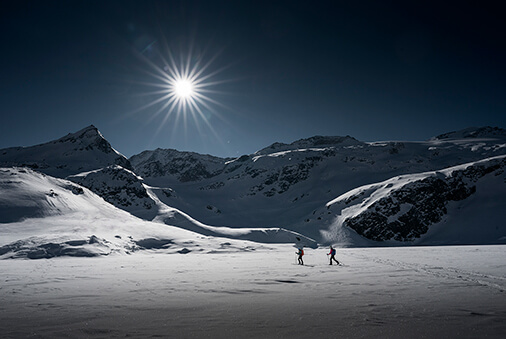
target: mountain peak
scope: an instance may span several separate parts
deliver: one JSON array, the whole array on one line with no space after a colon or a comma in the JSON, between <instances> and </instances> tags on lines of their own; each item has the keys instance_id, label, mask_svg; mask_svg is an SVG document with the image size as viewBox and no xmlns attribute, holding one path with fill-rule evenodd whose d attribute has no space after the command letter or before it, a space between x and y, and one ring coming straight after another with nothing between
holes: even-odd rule
<instances>
[{"instance_id":1,"label":"mountain peak","mask_svg":"<svg viewBox=\"0 0 506 339\"><path fill-rule=\"evenodd\" d=\"M55 141L56 142L62 142L67 141L73 139L92 139L94 138L105 139L98 129L93 125L90 125L76 132L67 134L67 135Z\"/></svg>"},{"instance_id":2,"label":"mountain peak","mask_svg":"<svg viewBox=\"0 0 506 339\"><path fill-rule=\"evenodd\" d=\"M88 126L77 132L75 133L95 133L100 134L100 133L97 127L96 127L92 124Z\"/></svg>"},{"instance_id":3,"label":"mountain peak","mask_svg":"<svg viewBox=\"0 0 506 339\"><path fill-rule=\"evenodd\" d=\"M82 129L81 131L89 130L93 130L98 131L98 129L92 124Z\"/></svg>"},{"instance_id":4,"label":"mountain peak","mask_svg":"<svg viewBox=\"0 0 506 339\"><path fill-rule=\"evenodd\" d=\"M64 177L82 172L96 169L116 164L128 169L132 169L128 160L114 149L94 125L90 125L74 133L70 133L62 138L42 144L29 147L6 149L0 155L0 165L5 166L14 166L29 167L53 176L60 177Z\"/></svg>"}]
</instances>

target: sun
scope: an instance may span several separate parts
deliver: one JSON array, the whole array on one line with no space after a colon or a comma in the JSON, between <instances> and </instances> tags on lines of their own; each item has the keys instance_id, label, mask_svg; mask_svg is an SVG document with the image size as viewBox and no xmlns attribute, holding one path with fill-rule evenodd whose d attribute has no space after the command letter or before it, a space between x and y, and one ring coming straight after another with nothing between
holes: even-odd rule
<instances>
[{"instance_id":1,"label":"sun","mask_svg":"<svg viewBox=\"0 0 506 339\"><path fill-rule=\"evenodd\" d=\"M222 70L208 71L213 59L206 62L202 59L196 58L190 53L185 57L181 56L178 61L168 47L166 53L160 55L161 62L158 64L146 58L144 59L152 68L155 72L147 72L155 81L144 84L160 89L153 92L146 93L146 95L153 95L153 99L146 105L141 108L140 111L155 105L160 107L154 116L164 113L166 121L174 112L178 116L184 116L189 115L193 116L194 120L208 116L208 112L215 112L211 106L217 105L222 106L219 102L209 97L209 93L219 93L211 88L225 81L211 81L213 77Z\"/></svg>"},{"instance_id":2,"label":"sun","mask_svg":"<svg viewBox=\"0 0 506 339\"><path fill-rule=\"evenodd\" d=\"M174 95L183 100L189 99L193 98L193 97L195 93L194 91L195 85L190 79L184 78L180 78L182 79L175 80L173 86L172 90Z\"/></svg>"},{"instance_id":3,"label":"sun","mask_svg":"<svg viewBox=\"0 0 506 339\"><path fill-rule=\"evenodd\" d=\"M216 98L229 94L219 89L222 85L236 80L226 78L222 72L230 67L230 65L223 65L216 67L215 62L220 53L208 57L204 50L200 49L196 53L192 42L187 52L169 47L163 38L160 42L153 42L150 46L149 52L141 52L138 56L149 67L141 69L144 79L136 83L149 90L138 94L143 97L143 106L136 108L134 112L149 112L149 116L145 120L146 125L159 117L162 118L154 135L158 135L168 124L172 125L173 129L186 131L191 128L195 128L204 135L208 131L219 139L219 134L212 125L218 121L222 122L226 120L221 111L230 109Z\"/></svg>"}]
</instances>

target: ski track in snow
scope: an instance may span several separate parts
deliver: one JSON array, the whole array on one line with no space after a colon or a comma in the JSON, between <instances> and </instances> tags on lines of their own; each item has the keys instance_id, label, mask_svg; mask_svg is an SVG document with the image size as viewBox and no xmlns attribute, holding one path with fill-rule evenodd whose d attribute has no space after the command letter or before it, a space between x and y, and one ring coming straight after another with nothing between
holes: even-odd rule
<instances>
[{"instance_id":1,"label":"ski track in snow","mask_svg":"<svg viewBox=\"0 0 506 339\"><path fill-rule=\"evenodd\" d=\"M474 283L478 285L486 286L497 289L502 293L506 288L506 277L499 276L464 270L451 267L446 267L422 264L417 264L391 259L384 259L361 255L355 253L350 256L363 260L370 260L379 264L392 266L398 269L407 270L412 270L424 274L430 275L441 278L460 280L467 282Z\"/></svg>"}]
</instances>

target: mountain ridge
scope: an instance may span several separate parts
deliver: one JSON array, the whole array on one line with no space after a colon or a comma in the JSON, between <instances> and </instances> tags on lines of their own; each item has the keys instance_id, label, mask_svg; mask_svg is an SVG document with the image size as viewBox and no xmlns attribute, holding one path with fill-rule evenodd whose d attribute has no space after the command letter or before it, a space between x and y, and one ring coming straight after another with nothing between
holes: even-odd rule
<instances>
[{"instance_id":1,"label":"mountain ridge","mask_svg":"<svg viewBox=\"0 0 506 339\"><path fill-rule=\"evenodd\" d=\"M505 138L506 136L506 130L498 127L485 126L483 127L472 127L456 131L445 133L437 136L431 139L432 140L454 139L458 139L460 138L464 139L468 138L493 137L499 136Z\"/></svg>"},{"instance_id":2,"label":"mountain ridge","mask_svg":"<svg viewBox=\"0 0 506 339\"><path fill-rule=\"evenodd\" d=\"M230 234L232 229L285 229L324 242L331 238L324 234L332 225L331 219L337 217L336 212L324 210L326 203L358 187L391 179L397 176L435 171L506 154L506 134L503 129L496 127L472 128L440 135L426 141L416 142L397 141L361 142L350 136L334 137L316 136L295 141L289 144L275 143L252 154L233 158L225 158L167 149L144 151L127 159L112 148L95 126L90 126L51 142L30 147L0 150L0 167L27 166L49 175L72 180L76 184L88 188L115 206L141 218L197 231L203 234ZM363 243L371 244L364 233L350 222L346 226L348 238L356 244ZM400 237L397 242L414 242L415 237ZM49 155L46 166L42 166L41 153ZM390 241L380 237L374 241ZM388 227L388 222L383 222L381 227ZM327 212L325 217L317 211Z\"/></svg>"}]
</instances>

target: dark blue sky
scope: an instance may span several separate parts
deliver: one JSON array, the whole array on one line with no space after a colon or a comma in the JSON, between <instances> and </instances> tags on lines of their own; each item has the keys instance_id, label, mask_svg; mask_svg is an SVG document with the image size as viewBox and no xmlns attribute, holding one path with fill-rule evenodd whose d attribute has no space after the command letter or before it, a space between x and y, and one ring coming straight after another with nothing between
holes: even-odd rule
<instances>
[{"instance_id":1,"label":"dark blue sky","mask_svg":"<svg viewBox=\"0 0 506 339\"><path fill-rule=\"evenodd\" d=\"M0 4L1 47L0 64L0 147L25 146L46 142L94 123L118 151L129 156L147 149L172 148L222 156L249 154L276 141L289 142L315 135L350 135L362 140L424 140L441 133L468 127L490 125L506 128L505 40L503 35L506 28L499 7L492 2L442 4L423 1L274 1L5 1ZM163 103L138 110L158 97L145 94L158 88L145 84L158 82L149 63L163 67L161 56L167 55L167 46L176 58L186 58L192 46L192 61L212 62L202 75L211 75L207 82L217 82L207 96L222 105L211 104L212 111L203 107L201 116L174 114L164 121L165 114L154 115Z\"/></svg>"}]
</instances>

